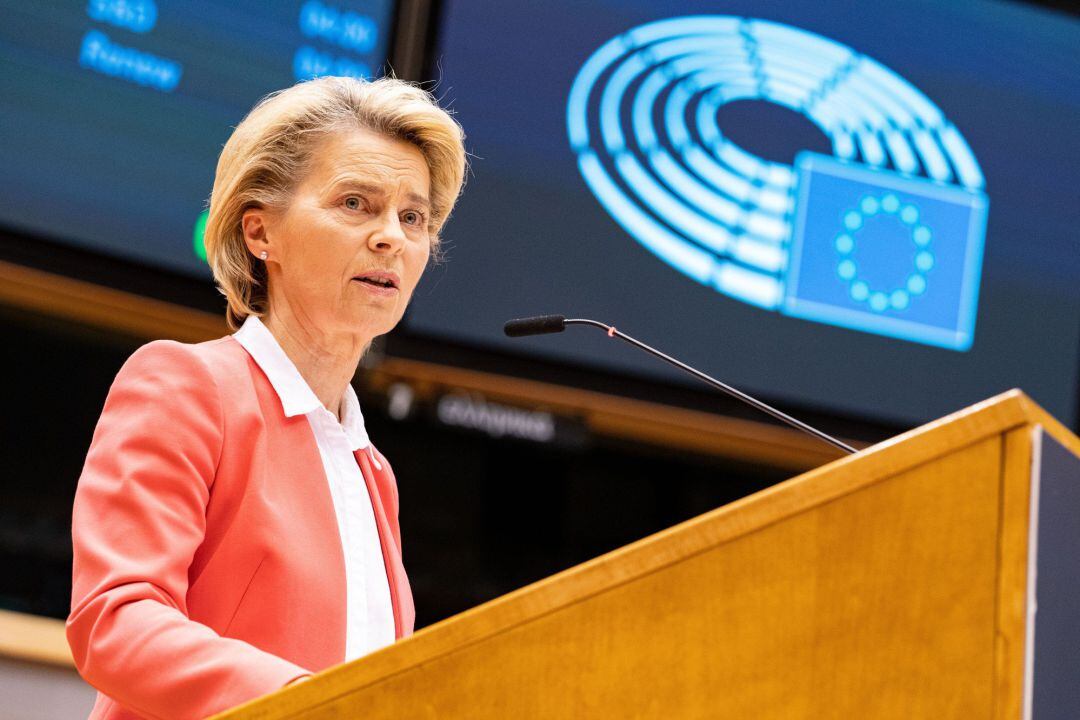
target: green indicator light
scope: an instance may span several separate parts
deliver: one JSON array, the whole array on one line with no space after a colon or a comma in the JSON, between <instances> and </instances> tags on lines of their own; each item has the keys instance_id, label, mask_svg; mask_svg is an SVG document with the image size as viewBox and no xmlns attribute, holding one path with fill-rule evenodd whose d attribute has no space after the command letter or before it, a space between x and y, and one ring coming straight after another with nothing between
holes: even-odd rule
<instances>
[{"instance_id":1,"label":"green indicator light","mask_svg":"<svg viewBox=\"0 0 1080 720\"><path fill-rule=\"evenodd\" d=\"M195 223L193 233L193 245L195 254L206 263L207 259L204 238L209 211L205 210L199 214Z\"/></svg>"}]
</instances>

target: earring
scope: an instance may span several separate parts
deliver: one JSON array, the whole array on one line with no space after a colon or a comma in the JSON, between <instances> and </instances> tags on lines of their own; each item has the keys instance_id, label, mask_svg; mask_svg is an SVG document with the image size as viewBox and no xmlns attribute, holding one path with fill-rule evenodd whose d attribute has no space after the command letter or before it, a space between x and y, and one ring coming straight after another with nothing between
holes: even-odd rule
<instances>
[{"instance_id":1,"label":"earring","mask_svg":"<svg viewBox=\"0 0 1080 720\"><path fill-rule=\"evenodd\" d=\"M261 259L265 261L268 257L268 255L267 251L262 251L259 256L260 258Z\"/></svg>"}]
</instances>

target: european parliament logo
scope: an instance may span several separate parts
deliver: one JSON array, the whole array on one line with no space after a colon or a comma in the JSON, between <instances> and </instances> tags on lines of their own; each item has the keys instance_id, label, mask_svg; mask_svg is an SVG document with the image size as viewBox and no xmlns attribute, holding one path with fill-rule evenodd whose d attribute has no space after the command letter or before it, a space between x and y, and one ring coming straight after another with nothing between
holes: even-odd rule
<instances>
[{"instance_id":1,"label":"european parliament logo","mask_svg":"<svg viewBox=\"0 0 1080 720\"><path fill-rule=\"evenodd\" d=\"M670 266L732 298L791 316L956 350L968 350L973 340L988 203L980 167L962 135L924 94L880 63L819 35L775 22L726 16L696 16L651 22L615 37L596 50L579 71L568 97L568 134L585 181L600 203L630 235ZM833 156L800 152L793 167L754 156L725 136L716 119L720 106L738 100L764 100L801 112L830 138Z\"/></svg>"}]
</instances>

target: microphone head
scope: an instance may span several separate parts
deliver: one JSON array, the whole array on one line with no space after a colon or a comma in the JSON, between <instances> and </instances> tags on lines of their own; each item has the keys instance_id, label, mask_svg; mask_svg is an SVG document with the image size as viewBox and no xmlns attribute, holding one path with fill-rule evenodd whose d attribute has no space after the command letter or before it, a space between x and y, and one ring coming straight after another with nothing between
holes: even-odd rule
<instances>
[{"instance_id":1,"label":"microphone head","mask_svg":"<svg viewBox=\"0 0 1080 720\"><path fill-rule=\"evenodd\" d=\"M519 337L532 335L562 332L565 328L565 316L559 315L546 315L512 320L504 324L504 333L510 337Z\"/></svg>"}]
</instances>

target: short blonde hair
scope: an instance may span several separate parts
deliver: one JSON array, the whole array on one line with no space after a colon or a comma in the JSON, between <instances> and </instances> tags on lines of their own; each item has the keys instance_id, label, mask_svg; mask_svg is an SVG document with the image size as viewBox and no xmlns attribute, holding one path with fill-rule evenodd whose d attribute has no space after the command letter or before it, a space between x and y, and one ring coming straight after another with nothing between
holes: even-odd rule
<instances>
[{"instance_id":1,"label":"short blonde hair","mask_svg":"<svg viewBox=\"0 0 1080 720\"><path fill-rule=\"evenodd\" d=\"M228 302L227 323L235 331L248 315L264 315L268 304L266 266L252 257L245 244L241 223L244 212L252 207L285 210L295 189L310 169L313 149L319 140L338 130L361 127L412 143L421 151L427 163L431 182L431 214L428 227L434 251L438 251L439 235L460 193L466 168L463 128L423 89L392 77L369 81L347 77L321 77L270 94L259 101L233 132L219 156L204 237L207 258L217 283Z\"/></svg>"}]
</instances>

